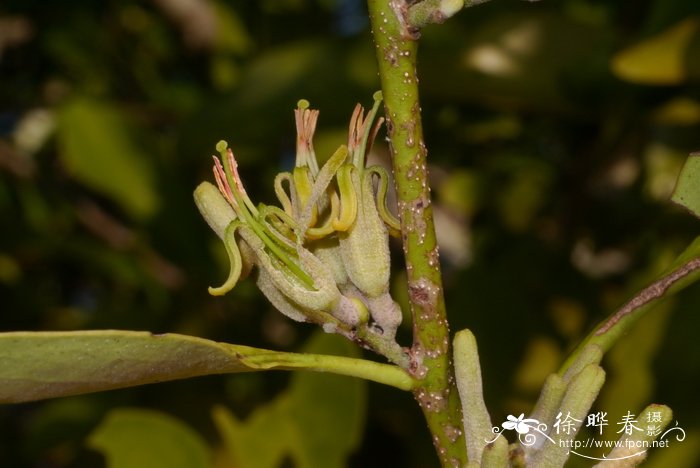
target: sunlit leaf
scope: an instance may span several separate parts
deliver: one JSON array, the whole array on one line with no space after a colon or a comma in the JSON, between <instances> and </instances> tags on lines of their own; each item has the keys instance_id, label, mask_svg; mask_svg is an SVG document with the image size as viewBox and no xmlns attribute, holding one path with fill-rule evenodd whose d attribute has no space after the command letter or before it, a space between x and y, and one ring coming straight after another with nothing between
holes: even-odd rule
<instances>
[{"instance_id":1,"label":"sunlit leaf","mask_svg":"<svg viewBox=\"0 0 700 468\"><path fill-rule=\"evenodd\" d=\"M70 175L80 182L120 204L126 211L135 216L144 217L151 215L157 207L158 199L155 189L153 173L147 161L149 156L137 145L127 127L126 121L116 108L105 102L84 98L75 98L59 109L57 133L62 161Z\"/></svg>"},{"instance_id":2,"label":"sunlit leaf","mask_svg":"<svg viewBox=\"0 0 700 468\"><path fill-rule=\"evenodd\" d=\"M690 18L661 33L640 42L618 53L612 60L612 69L616 76L624 80L636 83L655 85L672 85L681 83L688 77L685 62L687 49L694 35L698 30L700 23L697 18Z\"/></svg>"},{"instance_id":3,"label":"sunlit leaf","mask_svg":"<svg viewBox=\"0 0 700 468\"><path fill-rule=\"evenodd\" d=\"M223 52L227 52L237 54L244 54L250 51L253 45L253 42L243 21L235 10L220 2L215 2L213 6L215 10L217 23L216 40L217 49Z\"/></svg>"},{"instance_id":4,"label":"sunlit leaf","mask_svg":"<svg viewBox=\"0 0 700 468\"><path fill-rule=\"evenodd\" d=\"M304 372L295 373L287 391L268 404L258 409L243 423L223 407L215 408L214 417L232 461L241 468L275 468L285 456L292 457L295 466L303 468L324 467L330 468L347 466L345 461L349 453L359 445L363 427L366 398L366 384L360 380L350 380L345 377ZM337 336L318 333L305 348L305 352L354 355L358 352L350 343Z\"/></svg>"},{"instance_id":5,"label":"sunlit leaf","mask_svg":"<svg viewBox=\"0 0 700 468\"><path fill-rule=\"evenodd\" d=\"M690 98L682 96L670 100L657 109L653 114L653 119L657 122L663 125L669 125L688 126L700 124L700 102Z\"/></svg>"},{"instance_id":6,"label":"sunlit leaf","mask_svg":"<svg viewBox=\"0 0 700 468\"><path fill-rule=\"evenodd\" d=\"M108 468L208 468L212 466L208 447L200 436L181 421L162 413L150 410L136 409L119 409L111 411L88 439L89 446L105 454Z\"/></svg>"},{"instance_id":7,"label":"sunlit leaf","mask_svg":"<svg viewBox=\"0 0 700 468\"><path fill-rule=\"evenodd\" d=\"M156 335L145 332L105 330L72 332L18 332L0 333L0 403L11 403L106 390L204 375L278 369L307 369L362 377L409 389L412 380L401 370L394 366L338 356L278 352L244 346L216 342L200 338L175 334Z\"/></svg>"},{"instance_id":8,"label":"sunlit leaf","mask_svg":"<svg viewBox=\"0 0 700 468\"><path fill-rule=\"evenodd\" d=\"M681 172L676 186L671 199L676 203L682 206L691 212L695 216L700 218L700 153L692 153L687 160Z\"/></svg>"},{"instance_id":9,"label":"sunlit leaf","mask_svg":"<svg viewBox=\"0 0 700 468\"><path fill-rule=\"evenodd\" d=\"M445 178L444 182L437 187L438 192L441 202L445 204L449 209L468 217L473 216L477 209L480 203L479 196L479 182L478 175L473 171L466 170L462 169L453 171Z\"/></svg>"}]
</instances>

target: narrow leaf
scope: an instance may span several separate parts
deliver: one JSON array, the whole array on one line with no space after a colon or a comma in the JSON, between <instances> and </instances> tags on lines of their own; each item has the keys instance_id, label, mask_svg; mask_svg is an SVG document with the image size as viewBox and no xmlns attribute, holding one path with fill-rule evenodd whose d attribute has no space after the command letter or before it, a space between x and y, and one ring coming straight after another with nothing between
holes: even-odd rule
<instances>
[{"instance_id":1,"label":"narrow leaf","mask_svg":"<svg viewBox=\"0 0 700 468\"><path fill-rule=\"evenodd\" d=\"M0 333L0 403L12 403L113 389L204 375L278 369L283 370L306 369L365 378L409 390L413 380L399 367L346 357L287 353L216 342L205 339L175 334L154 335L148 332L103 330L72 332L20 332Z\"/></svg>"}]
</instances>

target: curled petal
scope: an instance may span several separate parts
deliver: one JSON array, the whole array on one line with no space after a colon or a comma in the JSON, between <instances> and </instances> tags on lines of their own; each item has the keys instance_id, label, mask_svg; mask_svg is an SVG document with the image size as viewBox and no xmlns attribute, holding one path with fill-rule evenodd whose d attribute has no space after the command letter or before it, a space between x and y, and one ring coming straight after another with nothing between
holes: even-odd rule
<instances>
[{"instance_id":1,"label":"curled petal","mask_svg":"<svg viewBox=\"0 0 700 468\"><path fill-rule=\"evenodd\" d=\"M366 169L369 172L370 176L375 175L379 178L378 187L376 198L376 203L378 211L382 219L385 223L390 233L393 237L400 237L401 229L400 222L390 211L387 206L387 196L389 181L389 176L386 170L379 166L373 166Z\"/></svg>"},{"instance_id":2,"label":"curled petal","mask_svg":"<svg viewBox=\"0 0 700 468\"><path fill-rule=\"evenodd\" d=\"M340 193L339 200L338 214L332 218L332 224L334 229L338 231L347 231L355 220L357 215L358 203L357 196L352 181L352 173L355 168L351 164L347 164L338 169L337 176L338 188ZM332 203L335 201L332 198Z\"/></svg>"},{"instance_id":3,"label":"curled petal","mask_svg":"<svg viewBox=\"0 0 700 468\"><path fill-rule=\"evenodd\" d=\"M298 235L300 239L303 239L306 232L311 226L312 215L314 206L318 203L326 193L326 190L336 173L347 157L348 153L347 147L341 145L332 156L328 160L320 170L314 182L311 195L308 200L303 212L298 222L299 231Z\"/></svg>"},{"instance_id":4,"label":"curled petal","mask_svg":"<svg viewBox=\"0 0 700 468\"><path fill-rule=\"evenodd\" d=\"M370 127L378 111L382 98L381 92L374 93L374 103L372 109L368 112L367 116L363 118L364 109L358 104L354 110L350 123L349 138L348 146L352 159L353 164L358 168L362 169L365 165L365 157L369 150L368 143L370 136L375 137L381 121L373 128ZM371 148L371 141L369 145Z\"/></svg>"},{"instance_id":5,"label":"curled petal","mask_svg":"<svg viewBox=\"0 0 700 468\"><path fill-rule=\"evenodd\" d=\"M229 258L230 270L228 277L224 283L218 287L209 287L208 291L211 295L220 296L225 294L234 288L241 276L242 266L242 260L238 245L235 236L236 230L242 227L245 228L245 224L237 220L231 222L225 231L223 240Z\"/></svg>"},{"instance_id":6,"label":"curled petal","mask_svg":"<svg viewBox=\"0 0 700 468\"><path fill-rule=\"evenodd\" d=\"M308 225L312 226L316 223L318 215L318 209L316 203L311 201L315 185L314 181L309 171L309 167L295 167L292 173L292 176L294 184L294 188L297 196L298 204L295 211L298 213L306 213L307 207L309 211Z\"/></svg>"},{"instance_id":7,"label":"curled petal","mask_svg":"<svg viewBox=\"0 0 700 468\"><path fill-rule=\"evenodd\" d=\"M290 216L295 217L295 211L293 207L298 205L298 201L296 201L296 194L293 189L294 186L291 173L287 172L283 172L276 175L274 182L274 190L285 212ZM283 182L288 182L290 189L290 195L287 195L287 191L283 188Z\"/></svg>"},{"instance_id":8,"label":"curled petal","mask_svg":"<svg viewBox=\"0 0 700 468\"><path fill-rule=\"evenodd\" d=\"M307 241L308 240L313 241L322 239L330 235L335 232L334 228L330 220L324 223L318 227L311 227L307 229L305 237Z\"/></svg>"}]
</instances>

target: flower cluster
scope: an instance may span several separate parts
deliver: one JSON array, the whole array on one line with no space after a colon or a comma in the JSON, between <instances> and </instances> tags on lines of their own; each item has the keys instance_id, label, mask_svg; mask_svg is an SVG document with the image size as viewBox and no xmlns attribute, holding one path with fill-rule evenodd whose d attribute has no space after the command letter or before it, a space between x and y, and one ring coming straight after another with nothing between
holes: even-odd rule
<instances>
[{"instance_id":1,"label":"flower cluster","mask_svg":"<svg viewBox=\"0 0 700 468\"><path fill-rule=\"evenodd\" d=\"M333 331L340 325L346 328L370 327L387 339L393 339L401 320L401 311L389 293L390 262L388 241L389 233L399 233L399 224L386 207L388 176L379 166L366 167L366 157L383 119L373 125L381 100L381 93L376 93L374 105L368 113L358 104L352 115L347 146L341 145L321 168L317 162L312 141L319 113L302 100L295 111L297 133L296 162L292 171L278 174L273 184L281 206L254 205L244 189L232 151L223 140L216 145L221 158L214 156L214 175L218 188L207 182L200 184L194 194L197 206L209 225L224 242L230 261L230 273L224 284L209 290L212 295L224 295L257 266L256 284L277 309L294 320L312 322L322 325L326 331Z\"/></svg>"}]
</instances>

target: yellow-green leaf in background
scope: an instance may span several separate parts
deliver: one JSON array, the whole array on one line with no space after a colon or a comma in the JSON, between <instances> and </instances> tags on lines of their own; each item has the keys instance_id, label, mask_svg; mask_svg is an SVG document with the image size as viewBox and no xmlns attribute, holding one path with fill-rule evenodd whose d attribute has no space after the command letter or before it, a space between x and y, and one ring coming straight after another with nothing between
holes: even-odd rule
<instances>
[{"instance_id":1,"label":"yellow-green leaf in background","mask_svg":"<svg viewBox=\"0 0 700 468\"><path fill-rule=\"evenodd\" d=\"M135 217L148 217L156 210L159 200L154 184L154 175L146 153L139 146L128 128L126 120L114 105L107 102L81 97L70 100L57 111L57 134L61 160L69 174L77 181L111 199Z\"/></svg>"},{"instance_id":2,"label":"yellow-green leaf in background","mask_svg":"<svg viewBox=\"0 0 700 468\"><path fill-rule=\"evenodd\" d=\"M678 179L678 181L671 198L674 202L682 206L692 213L696 217L700 218L700 153L692 153L687 159Z\"/></svg>"},{"instance_id":3,"label":"yellow-green leaf in background","mask_svg":"<svg viewBox=\"0 0 700 468\"><path fill-rule=\"evenodd\" d=\"M693 37L700 29L700 20L696 18L689 18L654 36L646 39L623 50L615 55L612 60L612 71L618 78L635 83L653 85L675 85L683 82L687 79L686 58L686 53Z\"/></svg>"},{"instance_id":4,"label":"yellow-green leaf in background","mask_svg":"<svg viewBox=\"0 0 700 468\"><path fill-rule=\"evenodd\" d=\"M267 405L258 409L246 420L242 422L226 409L220 406L214 410L214 419L234 466L241 468L275 468L288 455L296 468L341 468L347 465L346 458L360 443L363 430L366 401L366 382L337 375L300 372L293 375L289 389ZM336 335L323 334L318 332L302 351L306 352L357 355L357 349L349 343Z\"/></svg>"},{"instance_id":5,"label":"yellow-green leaf in background","mask_svg":"<svg viewBox=\"0 0 700 468\"><path fill-rule=\"evenodd\" d=\"M88 439L88 446L102 452L106 459L108 468L208 468L212 467L210 451L204 440L189 427L182 422L166 414L150 410L138 409L117 409L110 412Z\"/></svg>"},{"instance_id":6,"label":"yellow-green leaf in background","mask_svg":"<svg viewBox=\"0 0 700 468\"><path fill-rule=\"evenodd\" d=\"M700 102L687 96L679 96L668 101L655 110L652 115L654 122L663 125L686 126L691 126L700 124Z\"/></svg>"},{"instance_id":7,"label":"yellow-green leaf in background","mask_svg":"<svg viewBox=\"0 0 700 468\"><path fill-rule=\"evenodd\" d=\"M341 468L347 466L346 457L360 445L365 423L367 388L366 381L341 376L307 372L298 372L293 377L289 392L289 418L296 431L296 443L292 448L292 456L299 468L324 467L329 468ZM359 356L359 350L351 343L336 335L329 335L317 332L305 348L305 352L336 354Z\"/></svg>"},{"instance_id":8,"label":"yellow-green leaf in background","mask_svg":"<svg viewBox=\"0 0 700 468\"><path fill-rule=\"evenodd\" d=\"M213 5L216 16L216 44L218 51L228 53L243 55L249 52L253 46L253 41L247 30L245 23L234 9L221 2L214 2Z\"/></svg>"}]
</instances>

